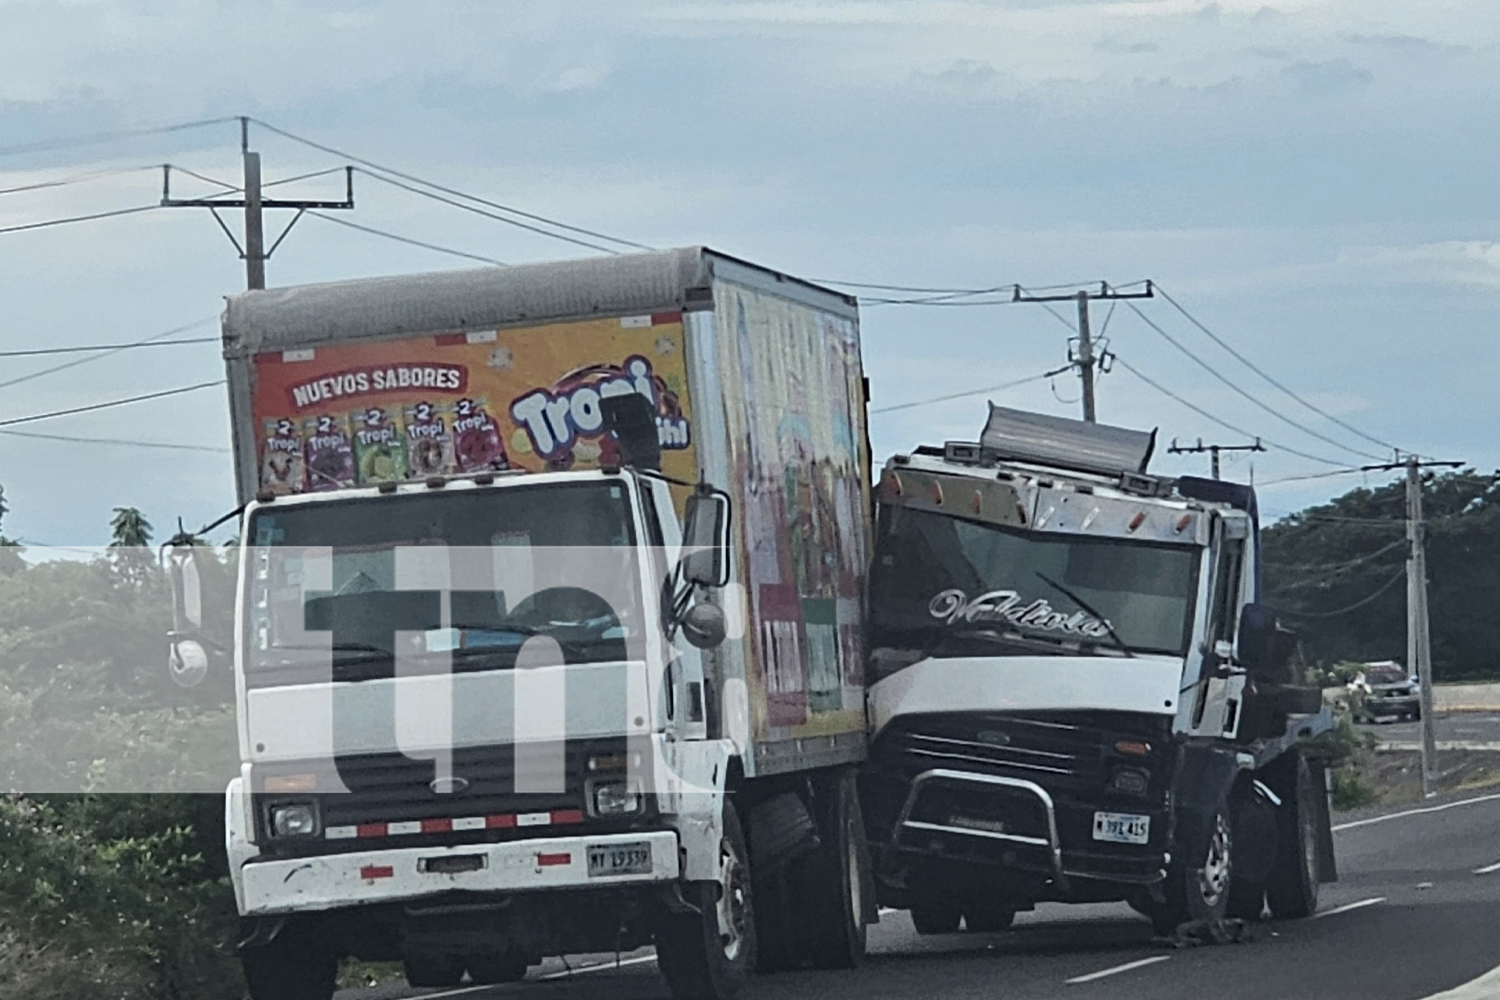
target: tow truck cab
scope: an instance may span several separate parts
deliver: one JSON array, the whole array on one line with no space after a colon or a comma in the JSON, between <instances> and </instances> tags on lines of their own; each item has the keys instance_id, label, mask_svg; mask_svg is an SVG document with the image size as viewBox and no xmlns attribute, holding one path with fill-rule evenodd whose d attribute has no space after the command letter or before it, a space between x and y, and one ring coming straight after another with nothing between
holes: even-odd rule
<instances>
[{"instance_id":1,"label":"tow truck cab","mask_svg":"<svg viewBox=\"0 0 1500 1000\"><path fill-rule=\"evenodd\" d=\"M1211 480L1167 479L1146 473L1155 435L992 407L980 443L951 443L891 458L879 483L875 554L870 586L870 722L873 742L861 786L882 904L912 910L919 930L998 929L1039 901L1130 901L1163 924L1226 913L1234 861L1240 862L1239 891L1247 900L1268 877L1278 842L1274 784L1295 798L1298 778L1275 771L1296 739L1327 724L1293 674L1290 639L1258 605L1258 516L1252 489Z\"/></svg>"}]
</instances>

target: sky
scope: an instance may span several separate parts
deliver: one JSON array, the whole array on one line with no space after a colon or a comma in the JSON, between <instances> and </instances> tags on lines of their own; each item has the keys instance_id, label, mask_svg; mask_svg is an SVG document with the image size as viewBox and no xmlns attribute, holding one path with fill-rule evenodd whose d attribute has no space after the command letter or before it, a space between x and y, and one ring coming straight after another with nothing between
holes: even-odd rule
<instances>
[{"instance_id":1,"label":"sky","mask_svg":"<svg viewBox=\"0 0 1500 1000\"><path fill-rule=\"evenodd\" d=\"M655 3L374 0L0 0L0 190L109 171L72 184L0 195L0 228L156 203L163 161L229 181L239 172L237 123L82 144L53 141L240 114L466 192L656 247L702 244L810 279L962 288L1154 279L1189 313L1261 369L1346 427L1305 408L1233 358L1160 297L1133 305L1224 379L1188 358L1126 305L1095 304L1092 323L1121 361L1098 384L1100 420L1160 432L1157 472L1206 474L1206 456L1167 454L1171 439L1239 444L1260 435L1268 452L1226 456L1226 476L1255 479L1274 518L1388 474L1293 479L1389 458L1390 446L1487 470L1499 468L1496 309L1500 288L1495 140L1500 109L1500 5L1480 0L902 2L898 0ZM213 520L234 506L226 400L220 388L7 427L5 420L211 381L223 375L215 344L131 350L27 378L84 355L0 358L0 480L9 509L0 530L39 546L92 546L107 542L113 507L139 506L161 534ZM169 209L0 236L0 351L140 340L197 323L176 337L213 337L224 296L244 287L243 265L210 214ZM1072 309L1027 304L948 308L865 304L860 325L874 409L1013 382L1065 364ZM353 222L510 264L594 253L358 177ZM306 217L267 264L271 286L481 265ZM986 394L870 415L876 457L979 433ZM345 161L253 127L268 181L339 166ZM999 404L1077 416L1078 378L1066 374L989 394ZM285 197L340 197L342 179L330 175L278 188ZM21 437L7 431L193 446L178 450ZM1236 430L1229 430L1141 380L1125 364ZM173 194L207 194L212 187L178 174Z\"/></svg>"}]
</instances>

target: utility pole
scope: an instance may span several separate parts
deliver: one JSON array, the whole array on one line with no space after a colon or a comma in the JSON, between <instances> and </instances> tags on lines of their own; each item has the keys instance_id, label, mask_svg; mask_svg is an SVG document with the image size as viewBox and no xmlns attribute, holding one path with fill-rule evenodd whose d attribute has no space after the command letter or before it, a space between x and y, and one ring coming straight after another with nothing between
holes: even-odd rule
<instances>
[{"instance_id":1,"label":"utility pole","mask_svg":"<svg viewBox=\"0 0 1500 1000\"><path fill-rule=\"evenodd\" d=\"M244 188L227 191L226 196L197 199L175 199L170 196L171 164L164 165L162 206L208 208L245 262L247 289L265 289L265 265L306 211L311 209L334 210L350 210L354 209L353 166L345 166L346 196L342 201L277 200L263 198L260 153L249 149L249 118L240 117ZM297 213L267 249L265 245L264 209L294 209ZM220 208L244 208L243 246L219 214ZM241 198L229 197L241 193Z\"/></svg>"},{"instance_id":2,"label":"utility pole","mask_svg":"<svg viewBox=\"0 0 1500 1000\"><path fill-rule=\"evenodd\" d=\"M1213 480L1220 480L1221 474L1220 452L1227 451L1265 452L1266 450L1258 437L1251 445L1238 445L1204 444L1201 437L1194 446L1179 446L1175 437L1168 451L1173 454L1199 454L1207 452L1211 455L1211 471Z\"/></svg>"},{"instance_id":3,"label":"utility pole","mask_svg":"<svg viewBox=\"0 0 1500 1000\"><path fill-rule=\"evenodd\" d=\"M1362 466L1359 471L1388 471L1405 468L1406 539L1408 544L1406 567L1407 601L1407 670L1415 668L1418 674L1421 735L1422 792L1425 798L1435 795L1438 775L1432 685L1432 671L1425 549L1425 525L1423 516L1421 470L1430 467L1459 468L1464 463L1453 461L1422 461L1418 456L1409 455L1404 459L1391 463Z\"/></svg>"},{"instance_id":4,"label":"utility pole","mask_svg":"<svg viewBox=\"0 0 1500 1000\"><path fill-rule=\"evenodd\" d=\"M1437 753L1433 710L1430 626L1428 615L1425 549L1425 529L1422 506L1421 462L1414 456L1406 461L1406 535L1408 543L1407 576L1407 640L1408 668L1415 663L1420 687L1422 788L1424 798L1436 794L1437 770Z\"/></svg>"},{"instance_id":5,"label":"utility pole","mask_svg":"<svg viewBox=\"0 0 1500 1000\"><path fill-rule=\"evenodd\" d=\"M1144 291L1128 293L1112 290L1107 283L1101 282L1099 291L1080 290L1075 293L1039 296L1024 294L1020 286L1015 286L1012 301L1036 303L1076 301L1078 313L1078 355L1069 359L1078 366L1082 383L1083 419L1091 423L1096 422L1095 387L1095 370L1098 365L1102 372L1105 356L1096 357L1090 326L1089 300L1109 300L1147 298L1155 297L1152 282L1148 280Z\"/></svg>"}]
</instances>

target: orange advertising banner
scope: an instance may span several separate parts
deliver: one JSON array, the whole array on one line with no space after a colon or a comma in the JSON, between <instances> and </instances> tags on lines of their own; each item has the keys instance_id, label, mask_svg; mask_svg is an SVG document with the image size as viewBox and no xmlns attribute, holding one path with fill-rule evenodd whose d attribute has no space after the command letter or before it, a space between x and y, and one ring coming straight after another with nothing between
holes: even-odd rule
<instances>
[{"instance_id":1,"label":"orange advertising banner","mask_svg":"<svg viewBox=\"0 0 1500 1000\"><path fill-rule=\"evenodd\" d=\"M594 468L618 455L614 436L604 431L600 399L633 392L650 399L656 411L664 474L688 480L697 479L691 407L687 389L682 314L674 313L592 320L516 329L471 331L264 353L255 357L252 397L260 488L277 493L309 492L487 470L523 469L533 471Z\"/></svg>"}]
</instances>

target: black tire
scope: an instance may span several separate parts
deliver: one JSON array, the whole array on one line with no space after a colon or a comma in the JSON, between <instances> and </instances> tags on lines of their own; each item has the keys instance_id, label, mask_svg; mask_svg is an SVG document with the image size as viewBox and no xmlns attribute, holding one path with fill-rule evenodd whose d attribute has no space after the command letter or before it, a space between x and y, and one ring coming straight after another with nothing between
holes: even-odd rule
<instances>
[{"instance_id":1,"label":"black tire","mask_svg":"<svg viewBox=\"0 0 1500 1000\"><path fill-rule=\"evenodd\" d=\"M918 933L924 935L949 934L957 932L962 918L962 913L956 904L933 901L923 901L913 904L910 911L913 924Z\"/></svg>"},{"instance_id":2,"label":"black tire","mask_svg":"<svg viewBox=\"0 0 1500 1000\"><path fill-rule=\"evenodd\" d=\"M338 963L338 957L315 937L308 937L297 933L289 926L267 944L248 947L241 951L242 966L250 997L254 1000L330 1000L335 992Z\"/></svg>"},{"instance_id":3,"label":"black tire","mask_svg":"<svg viewBox=\"0 0 1500 1000\"><path fill-rule=\"evenodd\" d=\"M720 880L688 884L682 894L700 912L666 913L656 933L657 962L675 1000L726 1000L736 994L756 967L757 940L746 841L734 808L726 801L720 845Z\"/></svg>"},{"instance_id":4,"label":"black tire","mask_svg":"<svg viewBox=\"0 0 1500 1000\"><path fill-rule=\"evenodd\" d=\"M1200 921L1217 922L1227 915L1233 879L1232 864L1233 843L1231 822L1227 801L1221 796L1184 852L1184 864L1169 868L1165 887L1166 903L1153 908L1150 915L1156 932L1162 935L1170 934L1183 923Z\"/></svg>"},{"instance_id":5,"label":"black tire","mask_svg":"<svg viewBox=\"0 0 1500 1000\"><path fill-rule=\"evenodd\" d=\"M865 898L871 885L869 856L859 806L854 771L845 769L831 776L820 825L825 843L813 860L817 867L816 889L819 913L809 913L804 926L811 939L811 963L814 968L829 969L855 968L863 964L866 951Z\"/></svg>"},{"instance_id":6,"label":"black tire","mask_svg":"<svg viewBox=\"0 0 1500 1000\"><path fill-rule=\"evenodd\" d=\"M1287 778L1278 791L1284 802L1278 813L1277 856L1266 884L1266 896L1272 915L1278 919L1295 919L1309 916L1316 911L1319 893L1317 858L1318 831L1317 824L1320 813L1314 800L1314 784L1308 763L1297 753L1289 764Z\"/></svg>"},{"instance_id":7,"label":"black tire","mask_svg":"<svg viewBox=\"0 0 1500 1000\"><path fill-rule=\"evenodd\" d=\"M963 912L963 918L966 930L976 933L998 933L1008 930L1012 925L1017 911L1013 907L999 900L988 900L983 902L975 902L965 905Z\"/></svg>"},{"instance_id":8,"label":"black tire","mask_svg":"<svg viewBox=\"0 0 1500 1000\"><path fill-rule=\"evenodd\" d=\"M409 954L404 958L405 978L411 987L451 987L459 984L462 979L465 967L462 959L457 956L441 955Z\"/></svg>"},{"instance_id":9,"label":"black tire","mask_svg":"<svg viewBox=\"0 0 1500 1000\"><path fill-rule=\"evenodd\" d=\"M522 952L513 949L505 952L471 956L465 962L470 979L477 985L490 985L517 982L525 977L529 964L526 957Z\"/></svg>"}]
</instances>

